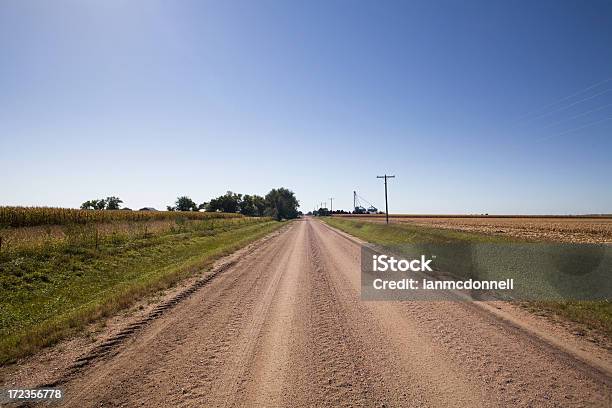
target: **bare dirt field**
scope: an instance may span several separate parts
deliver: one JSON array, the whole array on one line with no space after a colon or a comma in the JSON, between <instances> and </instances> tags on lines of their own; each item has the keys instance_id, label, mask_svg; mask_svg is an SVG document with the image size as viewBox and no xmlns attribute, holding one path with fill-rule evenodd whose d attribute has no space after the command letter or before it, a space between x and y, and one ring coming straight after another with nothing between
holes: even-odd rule
<instances>
[{"instance_id":1,"label":"bare dirt field","mask_svg":"<svg viewBox=\"0 0 612 408\"><path fill-rule=\"evenodd\" d=\"M612 243L612 217L596 217L592 218L582 217L496 217L492 216L484 217L423 217L398 216L390 215L390 223L406 223L423 226L500 235L505 235L532 240L541 240L578 243ZM377 222L385 222L384 216L357 216L349 215L349 219L362 219Z\"/></svg>"},{"instance_id":2,"label":"bare dirt field","mask_svg":"<svg viewBox=\"0 0 612 408\"><path fill-rule=\"evenodd\" d=\"M32 359L4 377L4 386L36 386L44 379L65 389L64 405L76 407L120 406L275 407L285 406L418 407L597 406L610 407L612 394L610 370L595 367L468 302L367 302L360 299L360 244L317 220L309 218L291 223L288 227L235 256L215 277L175 302L163 313L154 312L147 322L115 342L106 342L105 352L71 372L61 369L65 362L59 355L43 361ZM586 341L569 346L598 360L604 367L611 367L611 355ZM68 352L77 355L78 345Z\"/></svg>"}]
</instances>

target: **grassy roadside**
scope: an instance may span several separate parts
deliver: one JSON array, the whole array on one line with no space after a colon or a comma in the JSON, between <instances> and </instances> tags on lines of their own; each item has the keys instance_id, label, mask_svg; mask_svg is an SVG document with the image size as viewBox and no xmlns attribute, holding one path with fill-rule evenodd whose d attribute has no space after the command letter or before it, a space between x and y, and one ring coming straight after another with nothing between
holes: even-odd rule
<instances>
[{"instance_id":1,"label":"grassy roadside","mask_svg":"<svg viewBox=\"0 0 612 408\"><path fill-rule=\"evenodd\" d=\"M354 220L330 217L321 217L324 222L349 234L372 243L382 245L389 245L419 242L436 243L473 242L491 243L522 242L517 238L511 238L504 236L499 236L437 228L418 226L407 224L393 224L389 225L361 220ZM552 315L584 325L588 329L593 329L603 334L608 338L612 338L612 303L608 301L532 301L528 302L520 302L520 305L533 312L539 314Z\"/></svg>"},{"instance_id":2,"label":"grassy roadside","mask_svg":"<svg viewBox=\"0 0 612 408\"><path fill-rule=\"evenodd\" d=\"M322 217L321 219L330 225L350 234L369 242L384 245L392 245L415 242L426 243L450 243L464 241L497 243L512 242L511 237L487 235L449 229L425 227L408 224L387 224L342 218L332 217Z\"/></svg>"},{"instance_id":3,"label":"grassy roadside","mask_svg":"<svg viewBox=\"0 0 612 408\"><path fill-rule=\"evenodd\" d=\"M191 224L184 224L178 229L157 234L148 234L128 239L108 239L94 247L83 242L65 246L49 246L39 249L7 254L0 256L0 363L5 364L32 353L78 331L90 322L109 316L134 303L137 299L170 286L193 273L209 267L213 261L281 227L282 223L265 219L228 219L211 221L195 221Z\"/></svg>"}]
</instances>

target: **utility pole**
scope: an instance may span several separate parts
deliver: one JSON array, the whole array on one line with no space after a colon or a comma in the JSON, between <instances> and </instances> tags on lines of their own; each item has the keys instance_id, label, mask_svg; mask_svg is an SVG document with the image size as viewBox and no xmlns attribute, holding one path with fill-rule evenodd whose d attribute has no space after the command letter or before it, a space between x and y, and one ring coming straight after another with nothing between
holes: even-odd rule
<instances>
[{"instance_id":1,"label":"utility pole","mask_svg":"<svg viewBox=\"0 0 612 408\"><path fill-rule=\"evenodd\" d=\"M333 197L328 199L330 199L330 213L333 213Z\"/></svg>"},{"instance_id":2,"label":"utility pole","mask_svg":"<svg viewBox=\"0 0 612 408\"><path fill-rule=\"evenodd\" d=\"M387 179L390 178L395 178L395 176L393 175L389 175L391 176L385 174L384 176L377 176L377 178L384 178L385 191L385 195L386 221L387 225L389 222L388 201L387 196Z\"/></svg>"}]
</instances>

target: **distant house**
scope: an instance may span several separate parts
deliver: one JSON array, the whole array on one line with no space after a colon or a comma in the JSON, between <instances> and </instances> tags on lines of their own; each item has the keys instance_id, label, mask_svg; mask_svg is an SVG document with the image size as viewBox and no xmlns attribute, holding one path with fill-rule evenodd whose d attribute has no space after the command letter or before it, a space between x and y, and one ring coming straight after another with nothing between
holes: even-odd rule
<instances>
[{"instance_id":1,"label":"distant house","mask_svg":"<svg viewBox=\"0 0 612 408\"><path fill-rule=\"evenodd\" d=\"M140 211L158 211L155 208L151 207L144 207L140 209L138 210Z\"/></svg>"}]
</instances>

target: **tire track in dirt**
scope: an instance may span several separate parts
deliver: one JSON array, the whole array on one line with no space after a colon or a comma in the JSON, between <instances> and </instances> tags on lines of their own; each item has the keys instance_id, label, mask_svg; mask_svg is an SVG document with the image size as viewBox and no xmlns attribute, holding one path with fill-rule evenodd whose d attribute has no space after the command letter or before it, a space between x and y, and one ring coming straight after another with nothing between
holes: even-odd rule
<instances>
[{"instance_id":1,"label":"tire track in dirt","mask_svg":"<svg viewBox=\"0 0 612 408\"><path fill-rule=\"evenodd\" d=\"M286 380L290 372L295 369L295 362L290 357L290 351L293 347L295 339L295 323L298 318L296 298L300 287L299 280L308 266L305 261L304 248L300 245L293 245L291 258L281 276L274 296L269 307L267 317L263 324L253 351L253 355L246 367L247 381L243 381L237 393L236 406L247 405L255 407L280 406L285 405L286 390L293 388ZM304 229L300 228L294 243L299 243L303 239Z\"/></svg>"},{"instance_id":2,"label":"tire track in dirt","mask_svg":"<svg viewBox=\"0 0 612 408\"><path fill-rule=\"evenodd\" d=\"M278 254L273 266L270 263L270 277L262 292L253 307L249 319L236 336L236 340L226 363L226 367L220 375L212 388L212 392L209 397L212 404L216 406L227 407L235 405L239 394L243 394L243 385L248 381L266 384L266 378L259 376L251 376L248 367L256 355L255 349L262 337L262 329L265 322L270 320L270 308L277 294L280 280L284 277L288 269L295 268L294 253L301 242L300 237L302 233L301 229L295 232L286 240L289 244L282 253ZM269 359L275 364L282 364L282 361Z\"/></svg>"},{"instance_id":3,"label":"tire track in dirt","mask_svg":"<svg viewBox=\"0 0 612 408\"><path fill-rule=\"evenodd\" d=\"M296 354L301 355L301 359L308 362L302 375L302 380L307 380L309 392L296 395L294 402L301 406L310 406L315 400L317 406L381 406L382 404L369 380L373 378L363 364L362 350L355 346L355 340L349 330L348 316L337 296L337 292L321 259L321 248L310 223L307 223L307 249L308 262L310 266L304 293L302 319L302 343L296 350Z\"/></svg>"}]
</instances>

